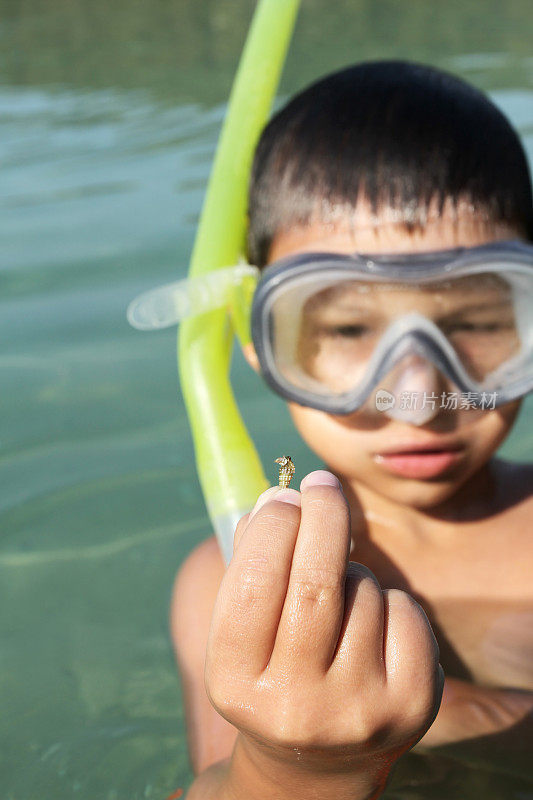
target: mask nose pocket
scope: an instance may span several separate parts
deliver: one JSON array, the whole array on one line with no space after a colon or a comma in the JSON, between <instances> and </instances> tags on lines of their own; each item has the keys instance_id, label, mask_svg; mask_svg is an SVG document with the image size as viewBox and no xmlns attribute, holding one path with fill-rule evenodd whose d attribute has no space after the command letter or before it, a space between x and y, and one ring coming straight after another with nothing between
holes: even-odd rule
<instances>
[{"instance_id":1,"label":"mask nose pocket","mask_svg":"<svg viewBox=\"0 0 533 800\"><path fill-rule=\"evenodd\" d=\"M442 336L434 324L417 314L412 314L400 320L388 329L381 342L376 357L373 385L374 402L376 409L391 419L418 426L428 423L438 415L441 408L443 392L450 387L450 382L455 385L445 366L445 354L446 342L442 342Z\"/></svg>"},{"instance_id":2,"label":"mask nose pocket","mask_svg":"<svg viewBox=\"0 0 533 800\"><path fill-rule=\"evenodd\" d=\"M442 389L441 379L435 366L428 360L417 354L412 354L401 359L387 377L385 384L386 389L394 399L394 404L384 412L387 417L415 425L423 425L439 414L440 396Z\"/></svg>"}]
</instances>

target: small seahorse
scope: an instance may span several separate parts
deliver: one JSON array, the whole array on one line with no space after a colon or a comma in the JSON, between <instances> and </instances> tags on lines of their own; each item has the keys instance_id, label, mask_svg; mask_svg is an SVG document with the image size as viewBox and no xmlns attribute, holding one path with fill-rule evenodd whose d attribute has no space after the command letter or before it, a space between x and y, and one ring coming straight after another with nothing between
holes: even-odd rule
<instances>
[{"instance_id":1,"label":"small seahorse","mask_svg":"<svg viewBox=\"0 0 533 800\"><path fill-rule=\"evenodd\" d=\"M292 461L290 456L282 456L274 461L280 465L279 472L279 487L284 488L288 487L295 472L295 466Z\"/></svg>"}]
</instances>

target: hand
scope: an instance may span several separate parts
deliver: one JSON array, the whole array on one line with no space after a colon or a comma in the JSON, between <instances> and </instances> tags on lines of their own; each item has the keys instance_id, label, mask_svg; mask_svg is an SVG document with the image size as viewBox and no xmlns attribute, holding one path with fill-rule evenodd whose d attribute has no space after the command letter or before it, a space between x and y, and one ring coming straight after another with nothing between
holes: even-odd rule
<instances>
[{"instance_id":1,"label":"hand","mask_svg":"<svg viewBox=\"0 0 533 800\"><path fill-rule=\"evenodd\" d=\"M207 647L205 679L207 692L216 710L242 733L237 742L251 764L280 776L280 783L291 797L290 775L300 787L303 780L337 782L354 798L353 787L363 787L358 796L371 797L384 786L393 762L426 732L437 713L443 681L437 644L423 610L407 593L397 590L382 591L373 574L365 566L348 561L350 538L349 508L335 476L320 470L302 480L301 491L270 489L261 497L254 511L242 518L236 530L233 557L224 576L215 605Z\"/></svg>"}]
</instances>

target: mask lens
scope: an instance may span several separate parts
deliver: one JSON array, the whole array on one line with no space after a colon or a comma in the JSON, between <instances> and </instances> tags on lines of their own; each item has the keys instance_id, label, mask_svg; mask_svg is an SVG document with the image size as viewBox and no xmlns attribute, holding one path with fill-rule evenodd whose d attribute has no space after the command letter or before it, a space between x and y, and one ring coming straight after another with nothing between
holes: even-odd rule
<instances>
[{"instance_id":1,"label":"mask lens","mask_svg":"<svg viewBox=\"0 0 533 800\"><path fill-rule=\"evenodd\" d=\"M387 318L380 308L379 291L370 283L347 281L336 286L325 289L307 300L301 314L297 350L297 361L302 371L327 388L329 393L342 394L348 391L362 380L370 360L387 325Z\"/></svg>"},{"instance_id":2,"label":"mask lens","mask_svg":"<svg viewBox=\"0 0 533 800\"><path fill-rule=\"evenodd\" d=\"M433 319L452 347L466 372L475 381L481 384L494 372L519 354L521 350L520 328L512 282L492 272L459 278L433 287L433 300L441 306L441 310Z\"/></svg>"},{"instance_id":3,"label":"mask lens","mask_svg":"<svg viewBox=\"0 0 533 800\"><path fill-rule=\"evenodd\" d=\"M277 370L289 385L319 395L330 397L340 396L358 387L368 376L371 361L386 331L403 317L415 313L430 321L443 336L441 344L458 362L470 379L489 388L498 388L490 383L510 367L521 369L525 353L530 352L532 335L531 306L533 291L532 274L490 271L450 278L445 281L427 278L416 281L395 281L346 278L346 273L317 281L317 274L296 280L276 293L270 308L270 339Z\"/></svg>"},{"instance_id":4,"label":"mask lens","mask_svg":"<svg viewBox=\"0 0 533 800\"><path fill-rule=\"evenodd\" d=\"M328 396L338 396L348 391L362 380L366 368L387 323L387 318L378 312L378 299L372 297L374 285L361 281L343 280L332 280L318 284L316 278L306 286L301 280L293 287L278 295L271 308L270 319L271 343L278 371L291 385Z\"/></svg>"}]
</instances>

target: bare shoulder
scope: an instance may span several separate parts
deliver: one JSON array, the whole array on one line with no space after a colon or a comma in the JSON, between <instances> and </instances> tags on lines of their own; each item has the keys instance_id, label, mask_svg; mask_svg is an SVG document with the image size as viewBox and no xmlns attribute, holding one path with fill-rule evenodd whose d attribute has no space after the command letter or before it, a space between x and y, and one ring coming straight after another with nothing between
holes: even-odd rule
<instances>
[{"instance_id":1,"label":"bare shoulder","mask_svg":"<svg viewBox=\"0 0 533 800\"><path fill-rule=\"evenodd\" d=\"M525 506L530 509L533 502L533 463L527 463L513 462L498 458L495 462L497 473L499 489L501 493L506 499L506 505L518 507Z\"/></svg>"},{"instance_id":2,"label":"bare shoulder","mask_svg":"<svg viewBox=\"0 0 533 800\"><path fill-rule=\"evenodd\" d=\"M505 538L507 553L521 554L520 562L524 565L528 565L533 554L533 464L511 462L498 459L498 493L501 499L501 514L499 527Z\"/></svg>"},{"instance_id":3,"label":"bare shoulder","mask_svg":"<svg viewBox=\"0 0 533 800\"><path fill-rule=\"evenodd\" d=\"M201 542L191 551L182 564L177 574L176 582L188 581L191 578L199 578L203 575L212 577L215 574L222 576L225 570L225 566L223 558L216 536L213 535Z\"/></svg>"},{"instance_id":4,"label":"bare shoulder","mask_svg":"<svg viewBox=\"0 0 533 800\"><path fill-rule=\"evenodd\" d=\"M219 586L225 571L225 564L216 537L211 536L195 547L180 566L173 587L170 611L171 629L178 657L192 645L205 646L210 621Z\"/></svg>"}]
</instances>

